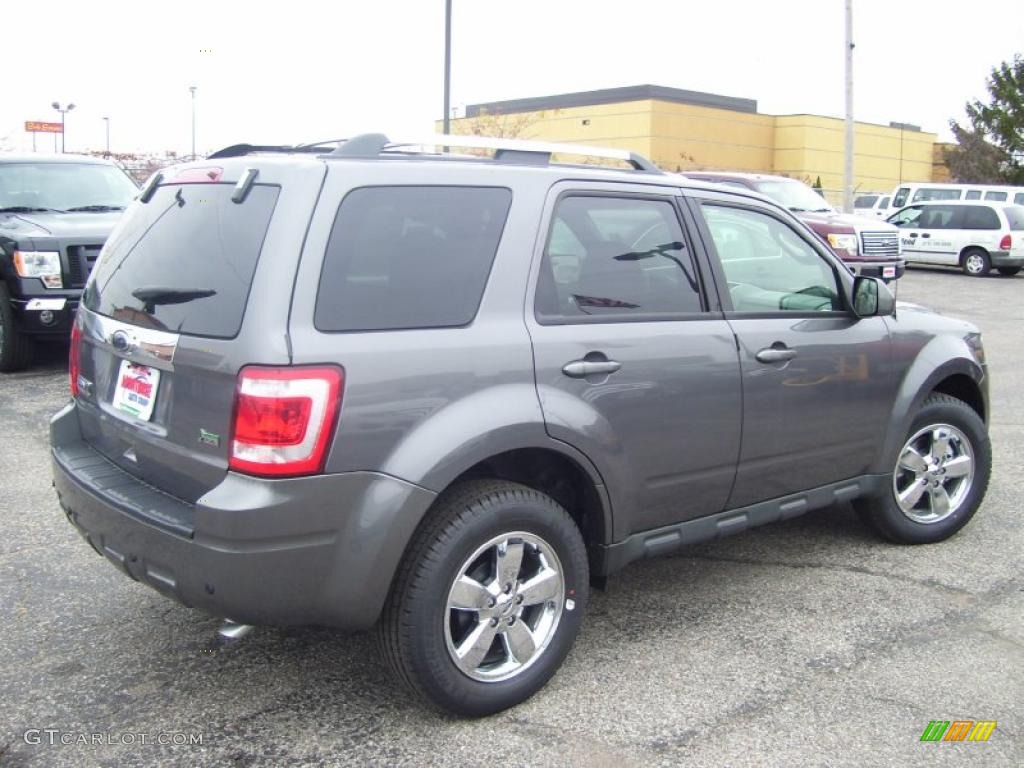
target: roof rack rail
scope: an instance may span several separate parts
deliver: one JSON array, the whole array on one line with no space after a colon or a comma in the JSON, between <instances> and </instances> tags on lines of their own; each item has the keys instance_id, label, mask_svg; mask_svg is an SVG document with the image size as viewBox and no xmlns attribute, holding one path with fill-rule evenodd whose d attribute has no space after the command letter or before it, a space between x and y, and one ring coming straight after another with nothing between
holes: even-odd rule
<instances>
[{"instance_id":1,"label":"roof rack rail","mask_svg":"<svg viewBox=\"0 0 1024 768\"><path fill-rule=\"evenodd\" d=\"M363 158L376 157L385 152L414 147L454 147L495 150L494 160L498 162L522 163L532 165L549 163L552 155L562 154L618 160L629 163L634 169L648 172L663 173L660 169L646 157L628 150L579 144L461 135L446 135L442 134L392 141L382 134L362 134L342 143L328 156L333 157L354 157Z\"/></svg>"},{"instance_id":2,"label":"roof rack rail","mask_svg":"<svg viewBox=\"0 0 1024 768\"><path fill-rule=\"evenodd\" d=\"M342 139L328 142L323 142L312 144L303 144L292 146L237 144L226 147L208 155L206 159L217 159L243 156L258 152L311 153L309 154L321 153L326 149L328 149L338 141L346 141Z\"/></svg>"}]
</instances>

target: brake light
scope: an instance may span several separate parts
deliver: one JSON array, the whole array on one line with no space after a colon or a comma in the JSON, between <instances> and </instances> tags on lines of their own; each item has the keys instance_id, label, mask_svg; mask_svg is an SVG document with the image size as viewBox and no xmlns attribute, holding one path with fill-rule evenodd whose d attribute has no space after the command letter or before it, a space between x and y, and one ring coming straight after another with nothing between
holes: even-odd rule
<instances>
[{"instance_id":1,"label":"brake light","mask_svg":"<svg viewBox=\"0 0 1024 768\"><path fill-rule=\"evenodd\" d=\"M327 450L336 423L344 386L344 372L339 368L326 366L282 368L247 366L239 373L235 403L235 414L229 461L230 469L250 474L276 477L314 474L322 472Z\"/></svg>"},{"instance_id":2,"label":"brake light","mask_svg":"<svg viewBox=\"0 0 1024 768\"><path fill-rule=\"evenodd\" d=\"M1012 237L1010 234L1006 234L1001 240L999 246L999 250L1010 250L1012 246Z\"/></svg>"},{"instance_id":3,"label":"brake light","mask_svg":"<svg viewBox=\"0 0 1024 768\"><path fill-rule=\"evenodd\" d=\"M77 321L72 323L69 359L70 390L73 398L79 396L79 390L78 381L80 369L80 357L81 329Z\"/></svg>"},{"instance_id":4,"label":"brake light","mask_svg":"<svg viewBox=\"0 0 1024 768\"><path fill-rule=\"evenodd\" d=\"M181 171L168 183L177 184L191 184L216 183L221 180L223 173L223 168L217 167L203 167L201 168L188 168Z\"/></svg>"}]
</instances>

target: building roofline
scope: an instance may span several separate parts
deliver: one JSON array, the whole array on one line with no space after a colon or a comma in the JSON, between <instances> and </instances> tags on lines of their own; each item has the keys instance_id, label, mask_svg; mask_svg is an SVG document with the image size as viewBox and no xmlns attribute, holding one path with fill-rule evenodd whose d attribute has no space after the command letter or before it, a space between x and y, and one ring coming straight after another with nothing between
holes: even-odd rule
<instances>
[{"instance_id":1,"label":"building roofline","mask_svg":"<svg viewBox=\"0 0 1024 768\"><path fill-rule=\"evenodd\" d=\"M465 116L472 118L484 113L504 114L596 105L634 101L651 100L710 107L746 113L758 113L756 100L654 85L639 85L508 100L467 105Z\"/></svg>"}]
</instances>

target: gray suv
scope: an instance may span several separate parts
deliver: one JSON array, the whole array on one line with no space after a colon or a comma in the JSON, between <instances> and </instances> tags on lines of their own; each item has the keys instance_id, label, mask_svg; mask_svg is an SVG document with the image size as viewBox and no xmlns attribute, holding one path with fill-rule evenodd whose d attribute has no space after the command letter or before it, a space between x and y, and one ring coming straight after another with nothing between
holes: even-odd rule
<instances>
[{"instance_id":1,"label":"gray suv","mask_svg":"<svg viewBox=\"0 0 1024 768\"><path fill-rule=\"evenodd\" d=\"M111 235L87 284L73 331L70 402L51 422L55 488L68 519L95 550L127 575L182 603L243 624L319 624L351 629L377 628L382 654L404 684L438 707L469 715L489 714L523 701L549 681L570 650L587 608L589 588L632 561L849 500L884 538L906 544L944 541L966 524L982 502L990 472L987 375L980 334L967 323L894 301L883 282L853 275L793 214L759 194L662 174L642 157L615 150L460 137L436 139L439 146L497 149L492 157L419 151L372 134L330 146L233 147L152 177ZM551 162L552 152L627 162L633 170Z\"/></svg>"}]
</instances>

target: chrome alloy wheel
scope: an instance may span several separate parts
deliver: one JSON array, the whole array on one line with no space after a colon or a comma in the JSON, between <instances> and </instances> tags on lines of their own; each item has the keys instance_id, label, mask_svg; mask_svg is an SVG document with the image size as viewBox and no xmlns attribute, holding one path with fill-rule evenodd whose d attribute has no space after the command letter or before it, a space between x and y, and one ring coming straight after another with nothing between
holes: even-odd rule
<instances>
[{"instance_id":1,"label":"chrome alloy wheel","mask_svg":"<svg viewBox=\"0 0 1024 768\"><path fill-rule=\"evenodd\" d=\"M972 486L975 473L975 460L970 441L962 431L948 424L936 424L921 429L908 440L901 451L893 478L893 489L897 503L904 515L915 522L927 524L937 523L955 513L964 502Z\"/></svg>"},{"instance_id":2,"label":"chrome alloy wheel","mask_svg":"<svg viewBox=\"0 0 1024 768\"><path fill-rule=\"evenodd\" d=\"M968 254L965 260L965 265L968 272L973 275L980 275L985 267L985 262L982 256L975 252Z\"/></svg>"},{"instance_id":3,"label":"chrome alloy wheel","mask_svg":"<svg viewBox=\"0 0 1024 768\"><path fill-rule=\"evenodd\" d=\"M484 682L495 682L509 679L523 672L541 656L554 636L564 609L572 610L572 601L565 601L565 578L561 564L553 548L539 536L524 532L512 532L495 537L479 548L463 563L449 592L444 617L445 640L449 654L459 669L472 679Z\"/></svg>"}]
</instances>

